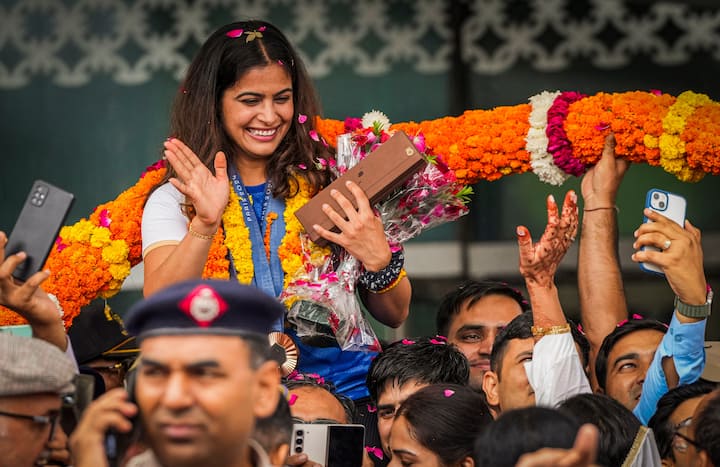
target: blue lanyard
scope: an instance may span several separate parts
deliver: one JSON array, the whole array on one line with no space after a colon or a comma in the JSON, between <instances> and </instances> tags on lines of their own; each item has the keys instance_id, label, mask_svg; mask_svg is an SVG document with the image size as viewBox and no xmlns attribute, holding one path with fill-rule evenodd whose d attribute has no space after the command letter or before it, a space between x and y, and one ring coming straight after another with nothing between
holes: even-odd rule
<instances>
[{"instance_id":1,"label":"blue lanyard","mask_svg":"<svg viewBox=\"0 0 720 467\"><path fill-rule=\"evenodd\" d=\"M247 191L235 167L231 166L230 171L232 186L238 197L245 224L249 232L254 270L254 275L252 284L270 295L278 297L282 291L284 279L284 272L277 252L285 232L284 212L285 206L284 200L277 200L272 195L272 186L270 182L266 183L265 192L260 219L258 219ZM271 226L270 237L270 258L266 255L264 233L269 212L277 213L277 217ZM230 273L233 278L237 277L236 269L231 254L229 257L231 266ZM284 326L282 319L273 326L273 331L282 331Z\"/></svg>"}]
</instances>

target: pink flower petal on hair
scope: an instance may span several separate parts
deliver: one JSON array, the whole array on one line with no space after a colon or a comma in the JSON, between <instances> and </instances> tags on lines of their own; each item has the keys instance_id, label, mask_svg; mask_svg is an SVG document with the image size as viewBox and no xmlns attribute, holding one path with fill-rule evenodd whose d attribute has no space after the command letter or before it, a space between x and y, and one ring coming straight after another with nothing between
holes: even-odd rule
<instances>
[{"instance_id":1,"label":"pink flower petal on hair","mask_svg":"<svg viewBox=\"0 0 720 467\"><path fill-rule=\"evenodd\" d=\"M307 116L303 114L299 114L298 117L298 121L300 124L304 124L307 120Z\"/></svg>"},{"instance_id":2,"label":"pink flower petal on hair","mask_svg":"<svg viewBox=\"0 0 720 467\"><path fill-rule=\"evenodd\" d=\"M306 165L301 163L302 164L298 164L298 168L300 168L302 170L307 170L307 166Z\"/></svg>"},{"instance_id":3,"label":"pink flower petal on hair","mask_svg":"<svg viewBox=\"0 0 720 467\"><path fill-rule=\"evenodd\" d=\"M262 26L258 28L258 31L263 32L266 30L266 26Z\"/></svg>"},{"instance_id":4,"label":"pink flower petal on hair","mask_svg":"<svg viewBox=\"0 0 720 467\"><path fill-rule=\"evenodd\" d=\"M366 451L381 460L383 460L384 456L382 449L372 446L365 446Z\"/></svg>"},{"instance_id":5,"label":"pink flower petal on hair","mask_svg":"<svg viewBox=\"0 0 720 467\"><path fill-rule=\"evenodd\" d=\"M444 392L444 396L447 398L452 397L450 396L454 395L455 391L454 391L450 389L445 389Z\"/></svg>"},{"instance_id":6,"label":"pink flower petal on hair","mask_svg":"<svg viewBox=\"0 0 720 467\"><path fill-rule=\"evenodd\" d=\"M226 36L232 38L236 38L240 37L243 33L244 32L243 29L233 29L235 30L228 31L226 34Z\"/></svg>"},{"instance_id":7,"label":"pink flower petal on hair","mask_svg":"<svg viewBox=\"0 0 720 467\"><path fill-rule=\"evenodd\" d=\"M430 339L430 343L438 345L444 345L445 343L444 341L435 339Z\"/></svg>"},{"instance_id":8,"label":"pink flower petal on hair","mask_svg":"<svg viewBox=\"0 0 720 467\"><path fill-rule=\"evenodd\" d=\"M403 338L401 342L404 345L411 345L415 343L415 341L404 338Z\"/></svg>"},{"instance_id":9,"label":"pink flower petal on hair","mask_svg":"<svg viewBox=\"0 0 720 467\"><path fill-rule=\"evenodd\" d=\"M314 130L310 130L308 133L311 138L312 139L317 142L321 141L320 140L318 133Z\"/></svg>"},{"instance_id":10,"label":"pink flower petal on hair","mask_svg":"<svg viewBox=\"0 0 720 467\"><path fill-rule=\"evenodd\" d=\"M283 64L285 63L281 60L277 60L277 64L281 66L285 65Z\"/></svg>"},{"instance_id":11,"label":"pink flower petal on hair","mask_svg":"<svg viewBox=\"0 0 720 467\"><path fill-rule=\"evenodd\" d=\"M632 315L632 319L638 320L640 319L644 319L644 317L642 315L635 313L633 314Z\"/></svg>"},{"instance_id":12,"label":"pink flower petal on hair","mask_svg":"<svg viewBox=\"0 0 720 467\"><path fill-rule=\"evenodd\" d=\"M658 96L662 95L662 91L658 89L651 89L650 92L651 93L657 96Z\"/></svg>"},{"instance_id":13,"label":"pink flower petal on hair","mask_svg":"<svg viewBox=\"0 0 720 467\"><path fill-rule=\"evenodd\" d=\"M370 404L367 404L367 410L369 413L373 413L377 412L377 407L374 406Z\"/></svg>"},{"instance_id":14,"label":"pink flower petal on hair","mask_svg":"<svg viewBox=\"0 0 720 467\"><path fill-rule=\"evenodd\" d=\"M296 401L298 397L297 394L291 394L289 399L288 400L288 405L293 406Z\"/></svg>"}]
</instances>

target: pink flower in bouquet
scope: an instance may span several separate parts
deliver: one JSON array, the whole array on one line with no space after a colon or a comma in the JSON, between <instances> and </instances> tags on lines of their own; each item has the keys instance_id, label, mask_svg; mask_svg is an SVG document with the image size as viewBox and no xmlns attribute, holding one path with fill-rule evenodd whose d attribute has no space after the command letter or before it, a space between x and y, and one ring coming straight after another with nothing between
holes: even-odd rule
<instances>
[{"instance_id":1,"label":"pink flower in bouquet","mask_svg":"<svg viewBox=\"0 0 720 467\"><path fill-rule=\"evenodd\" d=\"M362 119L360 118L349 117L344 120L344 127L347 132L352 132L356 130L362 129Z\"/></svg>"},{"instance_id":2,"label":"pink flower in bouquet","mask_svg":"<svg viewBox=\"0 0 720 467\"><path fill-rule=\"evenodd\" d=\"M412 139L412 141L414 145L419 152L424 153L426 152L427 148L424 135L421 133L417 133Z\"/></svg>"}]
</instances>

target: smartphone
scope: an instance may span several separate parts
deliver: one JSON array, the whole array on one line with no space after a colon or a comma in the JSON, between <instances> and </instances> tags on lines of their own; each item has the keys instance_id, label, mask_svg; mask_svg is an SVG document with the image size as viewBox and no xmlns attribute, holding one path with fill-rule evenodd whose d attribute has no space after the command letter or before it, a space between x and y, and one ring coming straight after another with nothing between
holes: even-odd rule
<instances>
[{"instance_id":1,"label":"smartphone","mask_svg":"<svg viewBox=\"0 0 720 467\"><path fill-rule=\"evenodd\" d=\"M109 467L119 467L124 464L125 456L130 446L141 438L140 428L139 413L130 419L132 426L131 430L127 433L120 433L113 429L108 430L105 435L104 444L105 452ZM125 388L129 394L128 401L136 404L135 395L135 383L137 375L137 368L131 368L126 375L125 384Z\"/></svg>"},{"instance_id":2,"label":"smartphone","mask_svg":"<svg viewBox=\"0 0 720 467\"><path fill-rule=\"evenodd\" d=\"M23 251L28 255L25 261L18 266L13 273L14 278L23 282L43 267L52 247L74 201L74 195L42 180L36 180L33 185L8 240L5 250L6 256Z\"/></svg>"},{"instance_id":3,"label":"smartphone","mask_svg":"<svg viewBox=\"0 0 720 467\"><path fill-rule=\"evenodd\" d=\"M302 453L307 454L309 460L320 464L324 467L356 467L362 465L364 450L364 426L360 424L294 424L291 442L291 454Z\"/></svg>"},{"instance_id":4,"label":"smartphone","mask_svg":"<svg viewBox=\"0 0 720 467\"><path fill-rule=\"evenodd\" d=\"M680 195L656 188L653 188L648 191L646 196L645 207L653 210L661 214L684 228L687 203L685 198ZM647 272L664 276L664 274L658 266L652 263L640 263L640 268ZM650 249L657 251L661 251L658 247L646 246L641 250ZM653 222L645 216L644 216L644 222Z\"/></svg>"}]
</instances>

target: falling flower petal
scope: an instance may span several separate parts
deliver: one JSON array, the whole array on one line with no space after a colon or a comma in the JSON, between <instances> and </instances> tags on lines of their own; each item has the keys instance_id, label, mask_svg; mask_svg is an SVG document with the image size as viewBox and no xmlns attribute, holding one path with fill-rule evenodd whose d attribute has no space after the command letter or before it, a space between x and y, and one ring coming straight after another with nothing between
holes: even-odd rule
<instances>
[{"instance_id":1,"label":"falling flower petal","mask_svg":"<svg viewBox=\"0 0 720 467\"><path fill-rule=\"evenodd\" d=\"M233 29L235 30L228 31L226 34L227 37L236 38L240 37L243 33L244 32L243 29Z\"/></svg>"},{"instance_id":2,"label":"falling flower petal","mask_svg":"<svg viewBox=\"0 0 720 467\"><path fill-rule=\"evenodd\" d=\"M314 130L310 130L308 133L311 138L312 139L317 142L321 141L320 140L318 133Z\"/></svg>"},{"instance_id":3,"label":"falling flower petal","mask_svg":"<svg viewBox=\"0 0 720 467\"><path fill-rule=\"evenodd\" d=\"M451 396L456 392L450 389L445 389L444 392L444 396L447 398L451 397Z\"/></svg>"},{"instance_id":4,"label":"falling flower petal","mask_svg":"<svg viewBox=\"0 0 720 467\"><path fill-rule=\"evenodd\" d=\"M293 406L296 401L298 397L297 394L291 394L289 399L288 401L288 405Z\"/></svg>"},{"instance_id":5,"label":"falling flower petal","mask_svg":"<svg viewBox=\"0 0 720 467\"><path fill-rule=\"evenodd\" d=\"M608 123L602 122L601 123L595 126L595 129L599 131L603 131L609 129L610 127L610 125Z\"/></svg>"},{"instance_id":6,"label":"falling flower petal","mask_svg":"<svg viewBox=\"0 0 720 467\"><path fill-rule=\"evenodd\" d=\"M657 96L658 96L662 95L662 91L658 89L651 89L650 92L651 93Z\"/></svg>"},{"instance_id":7,"label":"falling flower petal","mask_svg":"<svg viewBox=\"0 0 720 467\"><path fill-rule=\"evenodd\" d=\"M367 411L370 413L375 413L377 411L377 407L374 406L370 404L367 404Z\"/></svg>"},{"instance_id":8,"label":"falling flower petal","mask_svg":"<svg viewBox=\"0 0 720 467\"><path fill-rule=\"evenodd\" d=\"M300 124L304 124L307 120L307 116L303 114L299 114L298 117L298 121Z\"/></svg>"}]
</instances>

